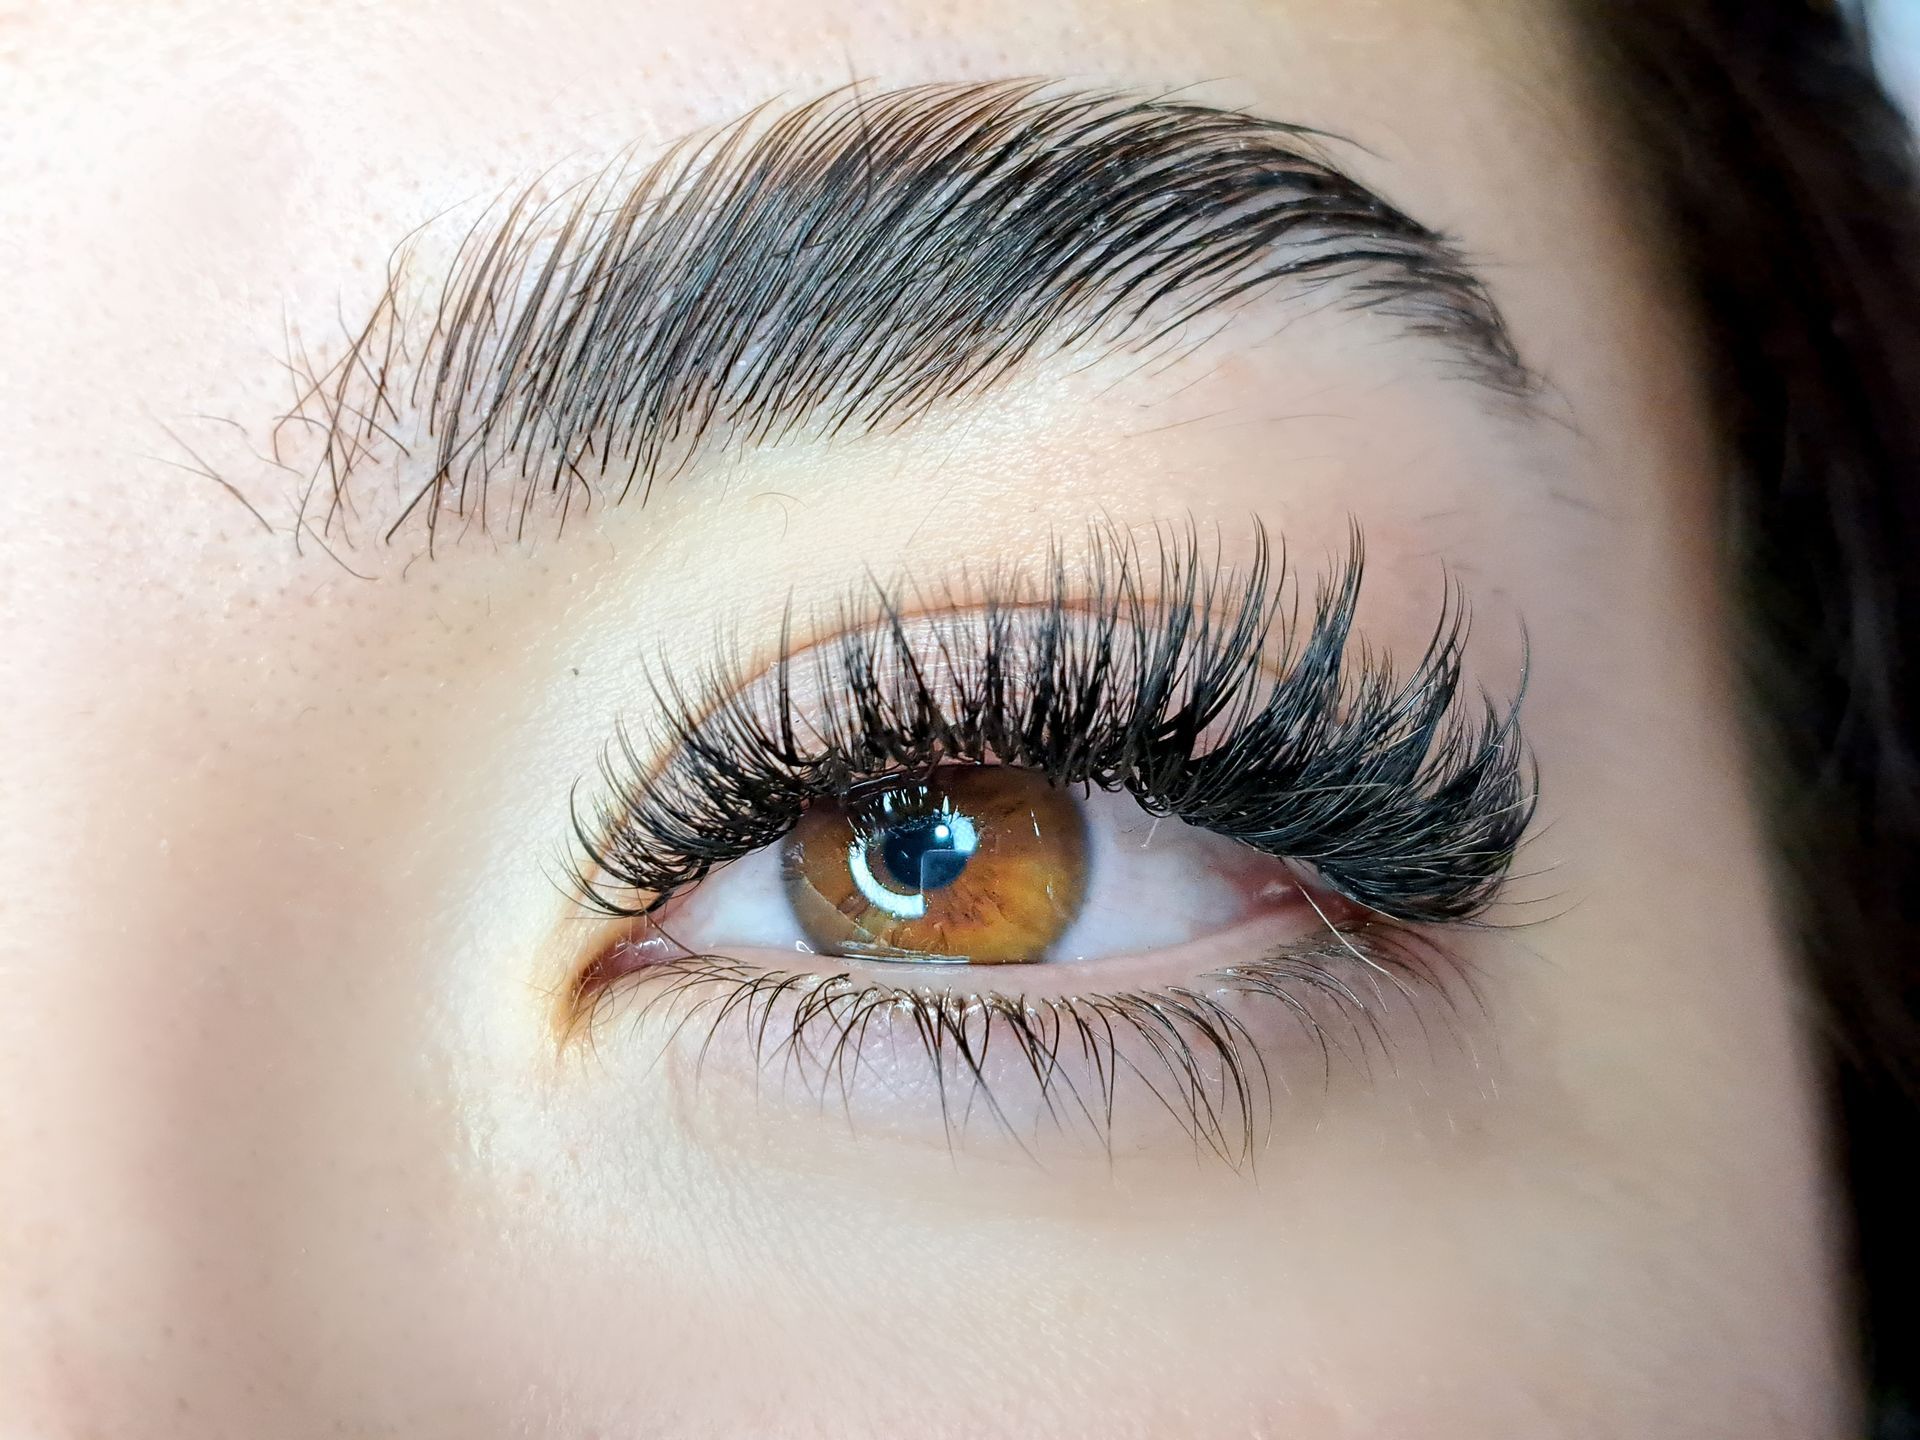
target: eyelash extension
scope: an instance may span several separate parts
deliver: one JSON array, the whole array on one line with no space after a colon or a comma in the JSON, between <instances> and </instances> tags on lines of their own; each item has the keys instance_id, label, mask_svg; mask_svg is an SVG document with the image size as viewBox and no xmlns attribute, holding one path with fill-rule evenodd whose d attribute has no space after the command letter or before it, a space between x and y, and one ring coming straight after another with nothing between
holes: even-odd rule
<instances>
[{"instance_id":1,"label":"eyelash extension","mask_svg":"<svg viewBox=\"0 0 1920 1440\"><path fill-rule=\"evenodd\" d=\"M978 1112L1025 1149L1027 1139L988 1075L990 1051L1032 1095L1034 1125L1089 1134L1112 1153L1114 1117L1124 1092L1137 1088L1191 1137L1197 1154L1210 1154L1237 1170L1252 1170L1275 1117L1276 1077L1244 1017L1222 997L1274 1004L1320 1052L1322 1084L1331 1082L1336 1056L1367 1066L1373 1053L1387 1054L1387 1005L1404 999L1415 1014L1414 987L1440 998L1449 1024L1459 1004L1456 989L1440 982L1441 971L1453 971L1470 1003L1479 1000L1463 962L1442 947L1401 926L1375 923L1223 968L1201 978L1214 994L1184 984L1146 990L1038 997L879 983L840 974L770 969L716 955L689 955L652 968L641 1002L628 1016L636 1031L653 1019L667 1020L663 1049L690 1025L704 1028L695 1061L696 1078L718 1036L731 1025L744 1035L758 1073L794 1075L815 1092L823 1110L837 1100L851 1121L863 1055L878 1034L919 1052L938 1086L938 1106L950 1149L958 1146Z\"/></svg>"},{"instance_id":2,"label":"eyelash extension","mask_svg":"<svg viewBox=\"0 0 1920 1440\"><path fill-rule=\"evenodd\" d=\"M1144 807L1313 869L1328 888L1374 915L1411 924L1459 923L1480 915L1496 895L1534 810L1538 778L1518 731L1521 686L1510 706L1463 699L1468 607L1450 580L1426 652L1403 678L1389 658L1354 637L1365 546L1356 526L1346 556L1318 587L1310 622L1301 634L1298 585L1262 529L1248 565L1229 568L1206 556L1197 533L1161 534L1153 558L1120 532L1096 528L1077 568L1056 544L1038 586L1016 571L995 572L970 604L952 589L930 598L878 582L838 608L835 639L796 653L790 613L767 679L754 684L733 645L724 645L706 679L689 687L665 672L652 680L659 727L644 747L623 727L601 760L605 796L584 813L575 797L573 883L586 905L610 916L647 916L719 867L780 840L813 802L880 778L916 779L944 763L996 763L1033 769L1055 783L1127 791ZM916 640L916 618L930 616L938 627ZM650 770L643 750L668 757Z\"/></svg>"}]
</instances>

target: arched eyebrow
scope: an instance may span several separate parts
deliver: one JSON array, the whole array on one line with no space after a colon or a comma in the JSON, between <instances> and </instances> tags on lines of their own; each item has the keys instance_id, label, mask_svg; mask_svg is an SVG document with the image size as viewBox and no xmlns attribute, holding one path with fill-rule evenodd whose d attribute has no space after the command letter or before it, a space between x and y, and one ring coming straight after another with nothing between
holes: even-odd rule
<instances>
[{"instance_id":1,"label":"arched eyebrow","mask_svg":"<svg viewBox=\"0 0 1920 1440\"><path fill-rule=\"evenodd\" d=\"M1075 346L1141 348L1261 292L1284 291L1389 318L1468 380L1510 399L1536 390L1497 304L1455 245L1334 166L1329 136L1297 125L1171 98L1016 81L834 93L780 113L768 106L707 136L682 141L644 169L616 165L553 202L527 191L465 237L409 364L396 286L341 361L309 388L300 415L325 434L325 454L314 475L333 494L325 529L341 517L349 473L402 427L428 437L429 472L388 534L424 516L429 538L447 514L484 517L503 476L514 481L510 509L521 531L536 501L641 495L704 448L906 425L938 406L986 393L1034 356Z\"/></svg>"}]
</instances>

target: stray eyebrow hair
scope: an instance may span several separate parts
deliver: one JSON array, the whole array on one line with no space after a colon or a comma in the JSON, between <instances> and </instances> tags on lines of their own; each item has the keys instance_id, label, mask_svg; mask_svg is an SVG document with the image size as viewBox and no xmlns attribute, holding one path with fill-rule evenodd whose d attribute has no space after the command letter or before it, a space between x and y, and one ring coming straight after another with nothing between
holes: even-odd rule
<instances>
[{"instance_id":1,"label":"stray eyebrow hair","mask_svg":"<svg viewBox=\"0 0 1920 1440\"><path fill-rule=\"evenodd\" d=\"M321 432L323 449L301 501L300 529L322 484L332 493L322 531L351 513L347 478L401 428L402 405L430 446L430 471L386 536L423 514L429 544L448 513L486 526L490 487L509 477L517 535L540 495L556 500L562 526L571 505L644 493L707 447L903 426L948 402L982 396L1028 358L1078 345L1141 350L1201 317L1273 289L1391 318L1404 332L1437 342L1450 367L1501 396L1525 398L1537 388L1490 293L1455 245L1336 168L1325 154L1331 136L1305 127L1181 100L1027 80L835 92L781 113L767 106L638 168L619 162L544 203L531 188L495 206L459 245L420 345L400 311L406 252L397 253L386 295L338 361L312 381L289 417Z\"/></svg>"}]
</instances>

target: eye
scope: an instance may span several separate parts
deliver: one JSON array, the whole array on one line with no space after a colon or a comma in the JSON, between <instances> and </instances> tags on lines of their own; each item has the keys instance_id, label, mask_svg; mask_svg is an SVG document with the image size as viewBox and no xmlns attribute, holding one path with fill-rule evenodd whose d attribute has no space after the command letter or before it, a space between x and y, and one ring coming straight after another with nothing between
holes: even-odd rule
<instances>
[{"instance_id":1,"label":"eye","mask_svg":"<svg viewBox=\"0 0 1920 1440\"><path fill-rule=\"evenodd\" d=\"M743 670L730 640L705 674L654 676L652 723L609 748L600 798L574 813L580 893L602 916L559 998L562 1040L595 1017L625 1012L697 1088L734 1079L753 1101L789 1087L811 1112L830 1100L851 1119L903 1134L918 1114L946 1141L981 1123L1024 1137L1044 1125L1086 1131L1105 1151L1122 1128L1163 1116L1235 1164L1262 1135L1271 1088L1297 1059L1324 1073L1333 1053L1363 1058L1401 1023L1421 1045L1444 1026L1448 949L1429 935L1480 916L1494 900L1532 813L1535 784L1516 713L1465 682L1465 604L1451 587L1420 659L1404 668L1355 635L1360 541L1307 605L1262 544L1246 570L1219 569L1191 537L1157 557L1097 535L1091 556L1052 561L1038 587L1010 571L965 604L916 609L888 590L849 599L820 639ZM1440 996L1430 1018L1412 996Z\"/></svg>"},{"instance_id":2,"label":"eye","mask_svg":"<svg viewBox=\"0 0 1920 1440\"><path fill-rule=\"evenodd\" d=\"M1259 921L1269 943L1317 928L1352 910L1329 894L1310 898L1298 873L1285 863L1170 817L1152 815L1129 794L1056 784L1032 770L992 765L941 765L924 779L879 781L813 804L783 841L718 871L656 918L657 930L682 952L737 954L750 950L932 965L996 966L1090 961L1170 950Z\"/></svg>"}]
</instances>

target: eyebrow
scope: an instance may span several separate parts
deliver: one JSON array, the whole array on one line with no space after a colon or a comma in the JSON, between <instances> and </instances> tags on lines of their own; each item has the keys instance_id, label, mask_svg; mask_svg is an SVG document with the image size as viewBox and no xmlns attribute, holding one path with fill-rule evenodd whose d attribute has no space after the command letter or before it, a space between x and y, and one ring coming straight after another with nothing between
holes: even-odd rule
<instances>
[{"instance_id":1,"label":"eyebrow","mask_svg":"<svg viewBox=\"0 0 1920 1440\"><path fill-rule=\"evenodd\" d=\"M1012 81L835 92L781 113L767 106L637 168L619 162L549 201L532 188L498 204L460 243L419 340L403 306L405 255L396 256L387 293L336 363L310 379L289 417L321 432L323 449L300 503L302 529L320 492L329 532L351 512L348 478L405 427L427 438L431 470L386 535L424 514L429 544L447 514L487 520L490 489L511 478L516 533L544 494L560 508L645 493L708 448L904 426L943 405L984 395L1032 358L1077 347L1139 351L1267 291L1381 316L1434 347L1446 369L1500 396L1525 398L1538 388L1486 286L1456 245L1335 167L1324 131L1170 97Z\"/></svg>"}]
</instances>

